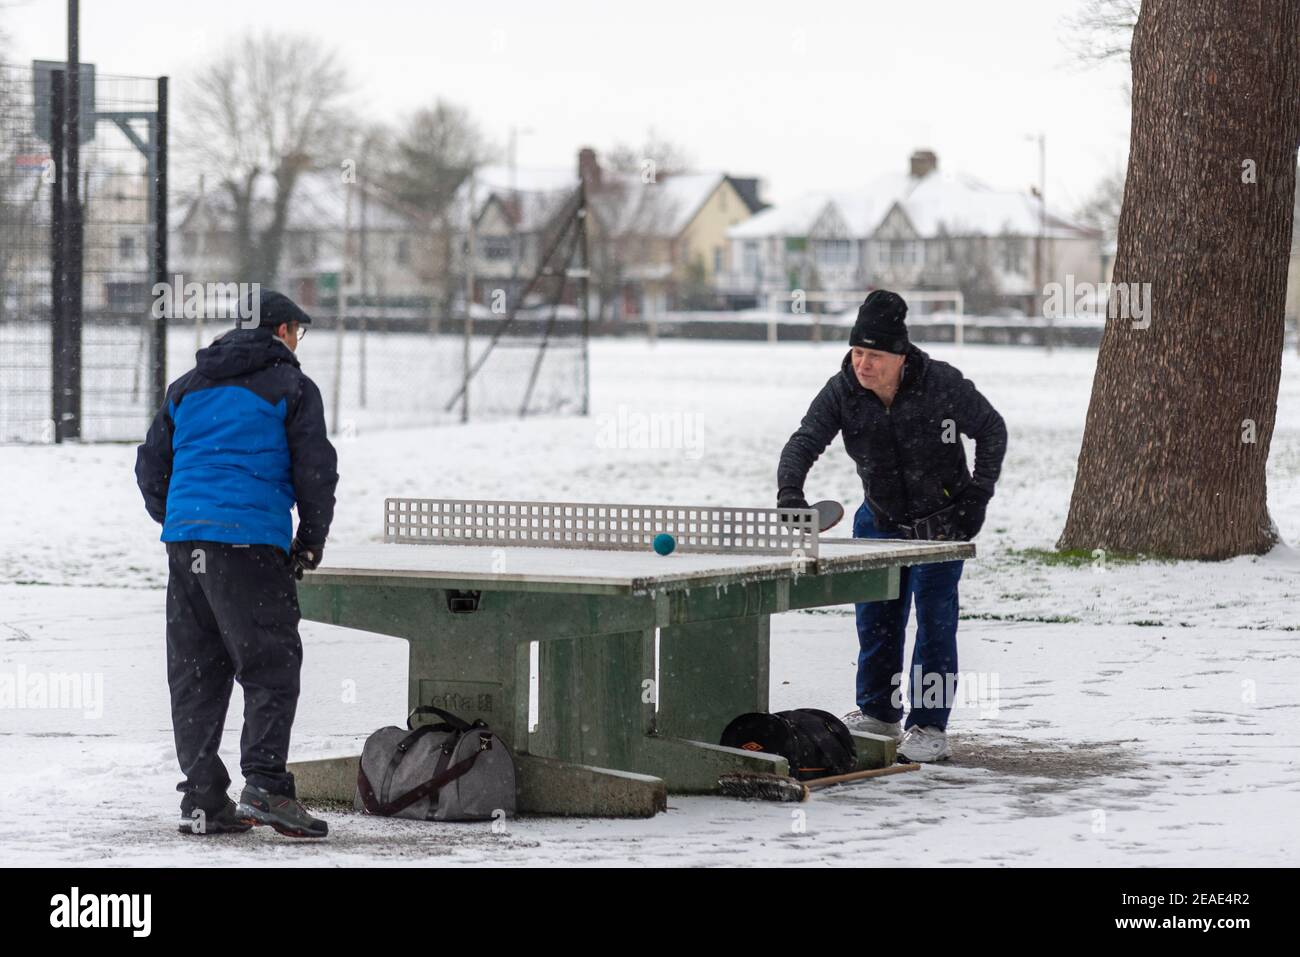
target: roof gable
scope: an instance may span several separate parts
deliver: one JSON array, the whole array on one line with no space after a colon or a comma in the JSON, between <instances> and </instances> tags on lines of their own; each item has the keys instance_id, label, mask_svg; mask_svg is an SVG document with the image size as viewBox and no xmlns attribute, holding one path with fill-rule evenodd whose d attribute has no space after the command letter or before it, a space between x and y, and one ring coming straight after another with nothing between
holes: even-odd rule
<instances>
[{"instance_id":1,"label":"roof gable","mask_svg":"<svg viewBox=\"0 0 1300 957\"><path fill-rule=\"evenodd\" d=\"M826 207L831 206L851 237L862 238L934 238L945 235L1037 235L1039 231L1040 205L1037 198L1023 192L994 189L970 177L935 171L918 178L905 174L887 174L876 178L859 190L813 192L765 210L727 231L729 237L736 240L808 236L822 224L834 222ZM1053 238L1096 238L1096 233L1049 209L1045 214L1046 235Z\"/></svg>"}]
</instances>

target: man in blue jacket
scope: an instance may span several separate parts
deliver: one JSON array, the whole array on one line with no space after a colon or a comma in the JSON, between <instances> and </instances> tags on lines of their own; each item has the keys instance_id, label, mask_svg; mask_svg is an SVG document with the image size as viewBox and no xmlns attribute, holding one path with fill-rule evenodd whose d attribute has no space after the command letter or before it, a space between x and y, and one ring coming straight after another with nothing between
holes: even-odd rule
<instances>
[{"instance_id":1,"label":"man in blue jacket","mask_svg":"<svg viewBox=\"0 0 1300 957\"><path fill-rule=\"evenodd\" d=\"M328 439L320 390L301 370L294 351L311 318L282 293L261 292L257 327L232 329L196 354L196 367L172 383L137 455L136 474L149 516L161 523L169 564L167 603L167 667L176 750L184 778L181 832L203 834L247 831L253 824L265 824L290 837L325 837L328 826L299 805L286 763L298 695L302 655L295 577L318 565L333 516L337 456ZM218 752L234 679L241 682L245 703L240 766L246 783L237 808L226 793L231 780ZM291 511L296 503L299 523L294 535Z\"/></svg>"}]
</instances>

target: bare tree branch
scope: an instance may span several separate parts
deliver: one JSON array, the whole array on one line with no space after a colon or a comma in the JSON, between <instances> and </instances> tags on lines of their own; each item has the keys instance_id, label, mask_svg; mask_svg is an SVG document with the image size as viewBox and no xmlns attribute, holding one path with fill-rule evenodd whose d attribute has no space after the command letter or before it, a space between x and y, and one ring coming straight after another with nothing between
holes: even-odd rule
<instances>
[{"instance_id":1,"label":"bare tree branch","mask_svg":"<svg viewBox=\"0 0 1300 957\"><path fill-rule=\"evenodd\" d=\"M1082 62L1128 62L1133 31L1141 8L1141 0L1081 0L1078 12L1067 20L1065 46Z\"/></svg>"},{"instance_id":2,"label":"bare tree branch","mask_svg":"<svg viewBox=\"0 0 1300 957\"><path fill-rule=\"evenodd\" d=\"M683 148L661 136L652 128L647 131L646 141L638 148L628 144L616 144L606 154L605 165L612 170L625 173L640 173L649 168L657 177L687 170L691 164L690 157Z\"/></svg>"},{"instance_id":3,"label":"bare tree branch","mask_svg":"<svg viewBox=\"0 0 1300 957\"><path fill-rule=\"evenodd\" d=\"M430 241L417 251L416 268L421 280L429 285L434 298L432 316L449 315L453 297L455 237L463 234L465 222L452 223L453 203L458 191L473 171L490 160L496 154L467 109L439 98L430 106L419 109L394 130L390 130L375 145L384 186L394 200L425 222Z\"/></svg>"},{"instance_id":4,"label":"bare tree branch","mask_svg":"<svg viewBox=\"0 0 1300 957\"><path fill-rule=\"evenodd\" d=\"M309 36L268 33L244 38L195 77L188 86L177 126L178 149L185 161L216 180L231 199L236 219L238 271L241 281L274 282L278 276L285 232L296 184L304 171L341 162L352 123L343 103L349 88L349 76L331 51ZM268 203L261 180L272 177Z\"/></svg>"},{"instance_id":5,"label":"bare tree branch","mask_svg":"<svg viewBox=\"0 0 1300 957\"><path fill-rule=\"evenodd\" d=\"M495 153L467 109L439 98L432 106L420 109L405 120L390 136L384 156L384 177L389 189L405 204L423 213L432 220L440 216L451 202L460 186L473 170L487 162Z\"/></svg>"},{"instance_id":6,"label":"bare tree branch","mask_svg":"<svg viewBox=\"0 0 1300 957\"><path fill-rule=\"evenodd\" d=\"M1108 172L1099 180L1091 194L1077 210L1075 217L1081 224L1101 231L1107 240L1112 241L1116 238L1125 189L1126 171L1122 166L1117 166Z\"/></svg>"}]
</instances>

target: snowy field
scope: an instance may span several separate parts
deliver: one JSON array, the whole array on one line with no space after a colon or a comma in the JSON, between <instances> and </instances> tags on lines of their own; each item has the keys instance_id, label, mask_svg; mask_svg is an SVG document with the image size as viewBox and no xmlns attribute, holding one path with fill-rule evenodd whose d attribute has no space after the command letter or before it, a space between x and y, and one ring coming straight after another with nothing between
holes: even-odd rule
<instances>
[{"instance_id":1,"label":"snowy field","mask_svg":"<svg viewBox=\"0 0 1300 957\"><path fill-rule=\"evenodd\" d=\"M459 423L461 416L458 401L463 365L464 336L447 334L358 332L354 323L344 336L341 354L334 330L311 330L311 373L320 390L332 426L337 401L340 429L347 434L379 428ZM83 392L82 439L90 442L123 440L142 435L153 418L150 378L151 346L145 325L89 323L83 331ZM516 414L526 400L531 413L575 410L580 395L581 355L579 340L558 335L550 340L530 394L528 388L538 353L538 336L502 336L487 360L493 376L476 377L471 387L471 408L481 415ZM4 401L0 405L0 443L49 443L54 432L50 414L50 329L45 322L0 322L0 379L4 384ZM167 337L169 381L194 365L194 352L225 330L210 323L205 326L176 326ZM474 362L489 350L490 333L475 335Z\"/></svg>"},{"instance_id":2,"label":"snowy field","mask_svg":"<svg viewBox=\"0 0 1300 957\"><path fill-rule=\"evenodd\" d=\"M967 564L962 586L961 669L981 695L953 714L954 761L943 766L824 792L795 811L791 806L672 795L668 814L636 821L518 819L502 834L483 824L423 824L332 813L327 843L293 843L264 830L199 842L174 833L178 799L164 669L164 552L134 488L134 446L0 447L0 676L85 674L91 694L76 707L18 707L0 712L0 864L814 864L1272 865L1300 863L1296 727L1300 727L1300 557L1290 549L1216 564L1122 563L1079 567L1043 561L1064 522L1093 370L1094 353L969 346L930 350L964 369L1004 414L1010 430L1010 449L976 560ZM842 345L599 341L592 346L592 415L588 418L512 421L405 431L352 431L340 441L340 501L332 544L375 541L386 494L766 505L773 499L776 457L815 391L838 366ZM405 717L406 643L304 621L305 663L293 758L356 753L368 732ZM850 710L857 648L850 607L773 618L772 706ZM1270 508L1285 540L1300 539L1300 363L1288 353L1270 467ZM808 496L855 503L862 493L838 441L811 475ZM222 754L237 779L241 698L236 688ZM306 339L299 353L309 374L333 362L328 339ZM344 682L356 682L356 702L343 702Z\"/></svg>"}]
</instances>

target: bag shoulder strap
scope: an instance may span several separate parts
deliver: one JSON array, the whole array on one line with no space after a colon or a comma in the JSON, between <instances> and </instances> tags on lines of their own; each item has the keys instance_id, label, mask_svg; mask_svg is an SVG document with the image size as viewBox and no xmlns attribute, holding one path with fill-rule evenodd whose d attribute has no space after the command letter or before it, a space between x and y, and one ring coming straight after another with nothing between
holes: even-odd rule
<instances>
[{"instance_id":1,"label":"bag shoulder strap","mask_svg":"<svg viewBox=\"0 0 1300 957\"><path fill-rule=\"evenodd\" d=\"M398 797L381 803L359 765L358 784L365 809L368 813L386 816L392 816L464 775L471 769L482 752L490 748L490 741L487 747L479 746L469 757L448 768L455 740L450 740L442 747L433 775L429 780Z\"/></svg>"},{"instance_id":2,"label":"bag shoulder strap","mask_svg":"<svg viewBox=\"0 0 1300 957\"><path fill-rule=\"evenodd\" d=\"M427 781L403 795L388 802L381 812L388 816L396 814L418 801L433 794L464 775L473 767L482 749L476 749L470 757L450 767L446 766L452 753L448 750L442 750L434 775Z\"/></svg>"},{"instance_id":3,"label":"bag shoulder strap","mask_svg":"<svg viewBox=\"0 0 1300 957\"><path fill-rule=\"evenodd\" d=\"M408 728L412 728L412 722L416 716L428 714L436 715L459 732L464 733L468 731L474 726L449 711L430 705L423 705L412 709L408 716L407 723Z\"/></svg>"},{"instance_id":4,"label":"bag shoulder strap","mask_svg":"<svg viewBox=\"0 0 1300 957\"><path fill-rule=\"evenodd\" d=\"M369 812L375 813L371 806L380 807L383 803L379 795L387 795L392 778L414 744L429 734L443 732L453 734L453 742L461 737L459 732L445 724L421 725L403 737L395 747L388 763L385 768L378 796L375 792L360 762L358 769L358 784L364 805Z\"/></svg>"}]
</instances>

